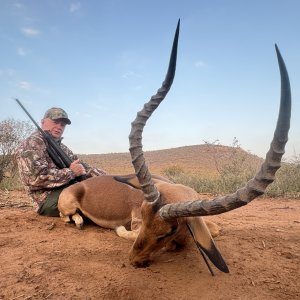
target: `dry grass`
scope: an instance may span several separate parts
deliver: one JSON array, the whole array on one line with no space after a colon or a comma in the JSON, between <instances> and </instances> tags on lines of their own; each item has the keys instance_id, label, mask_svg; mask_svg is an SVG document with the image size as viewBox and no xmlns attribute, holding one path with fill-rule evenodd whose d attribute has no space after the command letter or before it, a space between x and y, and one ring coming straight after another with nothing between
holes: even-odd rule
<instances>
[{"instance_id":1,"label":"dry grass","mask_svg":"<svg viewBox=\"0 0 300 300\"><path fill-rule=\"evenodd\" d=\"M218 169L231 162L238 156L243 155L247 157L247 159L254 163L261 162L260 158L254 155L249 154L240 148L235 148L226 146L205 144L201 145L187 146L162 150L150 151L145 151L145 158L148 166L151 172L156 174L163 175L166 169L176 166L190 173L214 177L219 173ZM111 174L125 174L134 173L129 153L112 153L110 154L102 154L80 155L80 158L92 166L96 166L105 170Z\"/></svg>"},{"instance_id":2,"label":"dry grass","mask_svg":"<svg viewBox=\"0 0 300 300\"><path fill-rule=\"evenodd\" d=\"M151 172L151 173L168 177L175 182L184 184L190 186L200 193L208 193L217 195L230 193L242 186L253 176L263 160L262 159L245 151L241 148L237 146L232 147L212 144L204 144L202 145L186 146L182 147L153 151L145 151L146 162ZM276 174L276 180L267 190L267 195L274 197L287 197L300 198L300 158L296 157L294 161L288 163L284 163L282 167ZM98 167L105 170L110 174L119 175L132 174L134 171L129 153L111 153L108 154L79 155L80 158L91 166ZM0 190L17 190L22 188L17 176L13 178L6 178L0 185Z\"/></svg>"},{"instance_id":3,"label":"dry grass","mask_svg":"<svg viewBox=\"0 0 300 300\"><path fill-rule=\"evenodd\" d=\"M157 174L165 176L177 183L181 183L190 186L200 193L208 193L216 195L231 193L244 185L248 180L252 178L262 163L263 159L249 153L238 146L233 147L211 144L189 146L153 151L145 151L145 156L147 164L151 172ZM273 197L283 197L300 198L300 160L297 156L295 160L288 163L283 163L282 168L277 172L275 182L267 188L266 195ZM90 164L104 169L111 174L125 174L134 173L129 153L114 153L110 154L88 155L81 155L81 158Z\"/></svg>"}]
</instances>

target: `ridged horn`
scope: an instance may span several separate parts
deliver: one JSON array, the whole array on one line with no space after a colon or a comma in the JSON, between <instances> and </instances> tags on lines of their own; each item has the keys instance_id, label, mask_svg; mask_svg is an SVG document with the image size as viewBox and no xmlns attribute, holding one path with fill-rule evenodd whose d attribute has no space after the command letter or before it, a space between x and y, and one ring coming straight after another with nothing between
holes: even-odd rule
<instances>
[{"instance_id":1,"label":"ridged horn","mask_svg":"<svg viewBox=\"0 0 300 300\"><path fill-rule=\"evenodd\" d=\"M144 155L142 149L142 135L143 129L147 121L154 111L160 104L167 94L172 84L175 75L177 55L178 40L179 34L180 22L179 18L174 38L171 54L167 73L165 79L162 84L161 88L158 90L156 95L152 96L149 102L145 104L142 110L138 112L135 120L131 124L131 131L129 137L130 146L129 150L131 155L132 161L135 171L137 177L144 193L145 199L146 201L151 202L156 201L159 197L159 193L154 184L152 180L151 175L145 162Z\"/></svg>"},{"instance_id":2,"label":"ridged horn","mask_svg":"<svg viewBox=\"0 0 300 300\"><path fill-rule=\"evenodd\" d=\"M254 178L249 181L244 187L232 194L216 198L210 201L197 200L184 202L176 204L168 204L162 207L159 212L162 218L166 220L179 217L181 217L215 215L230 211L247 204L257 197L263 194L268 185L272 183L275 179L275 174L281 165L281 159L285 151L284 152L285 145L288 139L288 132L290 127L291 105L291 95L289 77L284 62L277 46L275 45L281 77L281 96L279 114L275 131L274 136L264 162Z\"/></svg>"}]
</instances>

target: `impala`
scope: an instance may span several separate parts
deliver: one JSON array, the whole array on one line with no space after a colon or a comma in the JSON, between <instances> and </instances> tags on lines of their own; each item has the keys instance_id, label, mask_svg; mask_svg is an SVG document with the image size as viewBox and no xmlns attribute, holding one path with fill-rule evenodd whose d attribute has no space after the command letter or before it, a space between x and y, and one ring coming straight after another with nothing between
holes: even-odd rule
<instances>
[{"instance_id":1,"label":"impala","mask_svg":"<svg viewBox=\"0 0 300 300\"><path fill-rule=\"evenodd\" d=\"M278 120L270 148L260 169L254 177L234 193L209 200L202 200L197 192L190 187L179 184L175 184L162 177L152 176L146 164L142 148L142 135L145 124L154 111L166 96L172 84L175 74L180 21L178 21L172 48L168 71L161 87L153 97L146 103L133 122L129 137L130 151L133 166L135 170L135 176L106 176L94 178L76 184L64 190L59 199L59 208L62 216L67 222L70 216L74 219L76 224L80 227L82 223L82 218L77 212L78 210L101 226L115 229L118 235L134 240L129 256L131 264L138 267L144 267L149 265L157 251L163 248L169 250L180 248L186 244L189 234L191 234L203 257L207 256L217 268L224 272L230 272L212 237L218 235L218 229L216 225L210 222L204 221L202 217L224 213L245 205L264 193L267 186L274 181L276 172L280 167L290 125L291 105L291 95L288 74L277 45L275 45L281 77L281 99ZM126 230L125 225L131 222L131 230Z\"/></svg>"}]
</instances>

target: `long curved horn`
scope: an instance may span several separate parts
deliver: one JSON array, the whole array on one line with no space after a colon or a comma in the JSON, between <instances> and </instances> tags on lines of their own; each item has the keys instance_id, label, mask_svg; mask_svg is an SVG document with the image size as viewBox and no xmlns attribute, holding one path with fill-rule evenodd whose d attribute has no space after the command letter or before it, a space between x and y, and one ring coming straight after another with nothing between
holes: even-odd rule
<instances>
[{"instance_id":1,"label":"long curved horn","mask_svg":"<svg viewBox=\"0 0 300 300\"><path fill-rule=\"evenodd\" d=\"M284 152L285 145L288 139L288 132L290 127L291 105L291 94L288 74L284 62L277 46L275 45L281 77L281 96L279 114L277 124L271 144L270 148L260 169L257 173L254 178L249 181L244 187L232 194L216 198L210 201L205 201L201 200L191 201L175 204L168 204L162 207L159 212L163 219L170 219L180 217L213 215L220 214L237 208L247 204L257 197L263 194L267 186L274 181L276 171L281 167L281 159L285 151Z\"/></svg>"},{"instance_id":2,"label":"long curved horn","mask_svg":"<svg viewBox=\"0 0 300 300\"><path fill-rule=\"evenodd\" d=\"M136 119L132 122L132 126L131 131L129 136L130 148L129 148L132 160L132 163L135 169L135 172L145 196L145 200L149 202L156 201L159 197L159 193L154 184L151 178L151 174L149 171L145 161L142 149L142 135L143 129L147 121L152 114L154 110L158 107L167 94L172 84L175 75L177 55L178 40L179 34L180 23L180 19L179 19L176 30L173 43L167 74L163 83L160 89L158 90L156 95L152 96L149 102L145 104L142 110L137 113Z\"/></svg>"}]
</instances>

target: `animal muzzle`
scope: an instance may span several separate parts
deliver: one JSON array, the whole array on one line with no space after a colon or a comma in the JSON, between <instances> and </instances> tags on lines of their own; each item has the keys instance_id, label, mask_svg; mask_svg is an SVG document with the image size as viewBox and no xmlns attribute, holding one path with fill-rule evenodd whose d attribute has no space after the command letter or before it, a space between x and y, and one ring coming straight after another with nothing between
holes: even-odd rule
<instances>
[{"instance_id":1,"label":"animal muzzle","mask_svg":"<svg viewBox=\"0 0 300 300\"><path fill-rule=\"evenodd\" d=\"M149 255L142 255L135 253L131 252L129 258L130 264L137 268L143 268L147 267L151 264L152 260L150 259Z\"/></svg>"}]
</instances>

